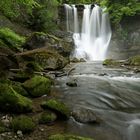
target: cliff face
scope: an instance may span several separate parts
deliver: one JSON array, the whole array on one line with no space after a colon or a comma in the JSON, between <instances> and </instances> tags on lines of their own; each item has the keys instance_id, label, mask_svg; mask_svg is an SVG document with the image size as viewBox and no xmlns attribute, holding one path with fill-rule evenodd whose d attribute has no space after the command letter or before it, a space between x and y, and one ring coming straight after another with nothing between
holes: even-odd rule
<instances>
[{"instance_id":1,"label":"cliff face","mask_svg":"<svg viewBox=\"0 0 140 140\"><path fill-rule=\"evenodd\" d=\"M108 51L107 57L109 58L118 59L126 59L131 56L133 56L139 54L140 54L140 15L138 16L136 16L124 18L119 27L115 29L113 29L112 33L112 37Z\"/></svg>"}]
</instances>

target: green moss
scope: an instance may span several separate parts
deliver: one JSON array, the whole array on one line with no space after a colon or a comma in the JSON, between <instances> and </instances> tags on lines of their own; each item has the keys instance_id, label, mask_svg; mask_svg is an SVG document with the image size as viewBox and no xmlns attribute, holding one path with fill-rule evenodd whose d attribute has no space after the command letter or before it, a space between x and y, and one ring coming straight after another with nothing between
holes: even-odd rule
<instances>
[{"instance_id":1,"label":"green moss","mask_svg":"<svg viewBox=\"0 0 140 140\"><path fill-rule=\"evenodd\" d=\"M12 120L11 124L11 128L16 132L18 130L20 130L24 133L28 133L34 130L35 126L35 124L30 117L22 115L17 117L16 117Z\"/></svg>"},{"instance_id":2,"label":"green moss","mask_svg":"<svg viewBox=\"0 0 140 140\"><path fill-rule=\"evenodd\" d=\"M103 61L103 65L110 66L118 66L120 63L118 61L111 59L107 59Z\"/></svg>"},{"instance_id":3,"label":"green moss","mask_svg":"<svg viewBox=\"0 0 140 140\"><path fill-rule=\"evenodd\" d=\"M36 62L31 61L33 62L29 62L26 64L26 68L27 67L33 70L34 71L42 71L44 69Z\"/></svg>"},{"instance_id":4,"label":"green moss","mask_svg":"<svg viewBox=\"0 0 140 140\"><path fill-rule=\"evenodd\" d=\"M0 133L6 132L7 130L7 129L1 121L0 122Z\"/></svg>"},{"instance_id":5,"label":"green moss","mask_svg":"<svg viewBox=\"0 0 140 140\"><path fill-rule=\"evenodd\" d=\"M13 89L11 85L5 84L1 84L0 87L0 109L4 111L15 112L28 112L32 110L32 101L29 99L19 94Z\"/></svg>"},{"instance_id":6,"label":"green moss","mask_svg":"<svg viewBox=\"0 0 140 140\"><path fill-rule=\"evenodd\" d=\"M8 46L12 48L16 48L16 49L22 45L23 45L24 42L25 44L25 37L22 37L17 34L10 29L8 28L0 28L0 38L2 41L1 42L2 44L6 44Z\"/></svg>"},{"instance_id":7,"label":"green moss","mask_svg":"<svg viewBox=\"0 0 140 140\"><path fill-rule=\"evenodd\" d=\"M34 76L34 77L24 82L23 85L27 90L30 94L31 96L35 97L39 97L46 94L50 93L51 87L51 80L42 76Z\"/></svg>"},{"instance_id":8,"label":"green moss","mask_svg":"<svg viewBox=\"0 0 140 140\"><path fill-rule=\"evenodd\" d=\"M17 82L12 82L12 87L15 91L21 95L25 96L29 96L28 92L22 87L21 83Z\"/></svg>"},{"instance_id":9,"label":"green moss","mask_svg":"<svg viewBox=\"0 0 140 140\"><path fill-rule=\"evenodd\" d=\"M136 55L138 56L134 56L128 59L128 63L129 65L140 66L140 55Z\"/></svg>"},{"instance_id":10,"label":"green moss","mask_svg":"<svg viewBox=\"0 0 140 140\"><path fill-rule=\"evenodd\" d=\"M58 115L58 116L66 119L69 118L70 114L70 111L68 107L63 103L54 99L49 99L51 100L44 101L41 105L42 108L47 109L51 109L55 111Z\"/></svg>"},{"instance_id":11,"label":"green moss","mask_svg":"<svg viewBox=\"0 0 140 140\"><path fill-rule=\"evenodd\" d=\"M87 138L79 136L72 135L62 134L55 134L57 135L53 135L48 138L48 140L94 140L90 138Z\"/></svg>"},{"instance_id":12,"label":"green moss","mask_svg":"<svg viewBox=\"0 0 140 140\"><path fill-rule=\"evenodd\" d=\"M39 123L44 124L54 122L57 118L56 114L55 114L51 112L45 112L41 114L39 121Z\"/></svg>"}]
</instances>

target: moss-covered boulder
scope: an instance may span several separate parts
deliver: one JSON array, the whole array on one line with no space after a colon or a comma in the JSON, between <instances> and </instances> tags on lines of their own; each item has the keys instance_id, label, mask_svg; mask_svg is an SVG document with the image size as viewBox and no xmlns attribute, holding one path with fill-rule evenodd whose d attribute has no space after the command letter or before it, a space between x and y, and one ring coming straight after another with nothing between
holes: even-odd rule
<instances>
[{"instance_id":1,"label":"moss-covered boulder","mask_svg":"<svg viewBox=\"0 0 140 140\"><path fill-rule=\"evenodd\" d=\"M46 94L50 93L51 87L51 82L52 84L51 80L42 76L37 76L37 75L28 80L23 83L24 88L27 90L32 97L39 97Z\"/></svg>"},{"instance_id":2,"label":"moss-covered boulder","mask_svg":"<svg viewBox=\"0 0 140 140\"><path fill-rule=\"evenodd\" d=\"M12 87L13 86L3 83L5 84L0 84L0 109L4 111L12 112L16 112L20 113L24 112L28 112L32 111L32 101L29 99L17 93Z\"/></svg>"},{"instance_id":3,"label":"moss-covered boulder","mask_svg":"<svg viewBox=\"0 0 140 140\"><path fill-rule=\"evenodd\" d=\"M9 47L13 49L18 49L22 44L23 46L23 44L25 41L25 37L23 37L15 33L15 32L8 28L0 28L0 36L1 42L2 42L8 46Z\"/></svg>"},{"instance_id":4,"label":"moss-covered boulder","mask_svg":"<svg viewBox=\"0 0 140 140\"><path fill-rule=\"evenodd\" d=\"M21 61L21 65L23 65L23 61L25 61L26 64L33 61L37 64L43 69L56 70L64 68L68 63L68 60L62 56L56 51L46 49L48 48L46 47L42 48L36 49L22 53L20 53L16 54L16 56L19 61L19 64Z\"/></svg>"},{"instance_id":5,"label":"moss-covered boulder","mask_svg":"<svg viewBox=\"0 0 140 140\"><path fill-rule=\"evenodd\" d=\"M128 60L128 65L136 66L140 66L140 55L138 55L136 56L130 57Z\"/></svg>"},{"instance_id":6,"label":"moss-covered boulder","mask_svg":"<svg viewBox=\"0 0 140 140\"><path fill-rule=\"evenodd\" d=\"M32 119L32 118L29 117L24 115L19 116L14 118L13 119L11 122L11 127L16 133L19 129L20 130L24 133L29 133L34 130L35 126L35 124Z\"/></svg>"},{"instance_id":7,"label":"moss-covered boulder","mask_svg":"<svg viewBox=\"0 0 140 140\"><path fill-rule=\"evenodd\" d=\"M51 109L51 110L56 112L56 113L60 119L63 118L64 119L68 119L70 115L70 111L68 107L62 102L55 99L52 99L42 102L41 107L45 109Z\"/></svg>"},{"instance_id":8,"label":"moss-covered boulder","mask_svg":"<svg viewBox=\"0 0 140 140\"><path fill-rule=\"evenodd\" d=\"M120 66L120 62L116 60L111 59L107 59L103 61L103 65L108 66Z\"/></svg>"},{"instance_id":9,"label":"moss-covered boulder","mask_svg":"<svg viewBox=\"0 0 140 140\"><path fill-rule=\"evenodd\" d=\"M21 95L25 96L29 96L28 92L23 88L21 83L19 82L11 82L12 87L15 91Z\"/></svg>"},{"instance_id":10,"label":"moss-covered boulder","mask_svg":"<svg viewBox=\"0 0 140 140\"><path fill-rule=\"evenodd\" d=\"M50 123L54 122L57 118L56 114L52 112L43 112L40 117L39 119L39 123L42 124Z\"/></svg>"},{"instance_id":11,"label":"moss-covered boulder","mask_svg":"<svg viewBox=\"0 0 140 140\"><path fill-rule=\"evenodd\" d=\"M41 32L34 32L27 40L25 44L24 43L24 48L31 50L33 49L45 47L48 49L46 50L56 51L61 55L64 57L69 57L74 48L73 46L75 46L72 43L65 40L61 38L57 37L54 35L48 34Z\"/></svg>"},{"instance_id":12,"label":"moss-covered boulder","mask_svg":"<svg viewBox=\"0 0 140 140\"><path fill-rule=\"evenodd\" d=\"M83 137L74 135L64 134L55 134L57 135L53 135L48 138L48 140L94 140L94 139Z\"/></svg>"}]
</instances>

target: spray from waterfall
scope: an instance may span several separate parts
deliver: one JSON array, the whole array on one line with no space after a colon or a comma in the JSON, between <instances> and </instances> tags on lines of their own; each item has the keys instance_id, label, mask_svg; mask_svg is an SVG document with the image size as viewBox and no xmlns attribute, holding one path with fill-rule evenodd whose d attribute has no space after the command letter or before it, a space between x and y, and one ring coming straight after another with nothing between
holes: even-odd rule
<instances>
[{"instance_id":1,"label":"spray from waterfall","mask_svg":"<svg viewBox=\"0 0 140 140\"><path fill-rule=\"evenodd\" d=\"M93 9L91 9L91 5L84 5L83 17L81 26L81 30L80 27L77 9L75 5L70 6L70 5L65 4L67 19L66 24L67 22L67 31L73 32L73 37L75 45L75 51L73 55L78 58L84 58L91 61L94 60L104 60L106 57L107 50L111 39L111 31L109 18L108 13L104 12L106 10L101 8L97 5L95 5Z\"/></svg>"}]
</instances>

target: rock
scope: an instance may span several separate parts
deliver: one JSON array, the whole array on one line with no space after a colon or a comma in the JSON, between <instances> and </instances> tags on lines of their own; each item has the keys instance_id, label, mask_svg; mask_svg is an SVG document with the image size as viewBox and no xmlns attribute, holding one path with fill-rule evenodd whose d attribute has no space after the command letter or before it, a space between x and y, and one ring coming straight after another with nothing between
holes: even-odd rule
<instances>
[{"instance_id":1,"label":"rock","mask_svg":"<svg viewBox=\"0 0 140 140\"><path fill-rule=\"evenodd\" d=\"M32 78L28 80L23 83L24 88L27 90L32 97L39 97L46 94L49 94L51 89L51 82L52 84L51 80L42 76L36 76L32 77Z\"/></svg>"},{"instance_id":2,"label":"rock","mask_svg":"<svg viewBox=\"0 0 140 140\"><path fill-rule=\"evenodd\" d=\"M69 57L74 48L73 46L75 45L72 44L72 40L71 42L69 42L63 39L59 38L54 35L46 34L42 32L36 32L32 34L27 40L23 47L30 50L38 48L46 47L47 50L56 51L61 55L64 57Z\"/></svg>"},{"instance_id":3,"label":"rock","mask_svg":"<svg viewBox=\"0 0 140 140\"><path fill-rule=\"evenodd\" d=\"M48 138L48 140L94 140L90 138L87 138L79 136L72 135L66 134L55 134L57 135L53 135Z\"/></svg>"},{"instance_id":4,"label":"rock","mask_svg":"<svg viewBox=\"0 0 140 140\"><path fill-rule=\"evenodd\" d=\"M110 66L120 66L120 62L116 60L111 59L107 59L103 61L103 65Z\"/></svg>"},{"instance_id":5,"label":"rock","mask_svg":"<svg viewBox=\"0 0 140 140\"><path fill-rule=\"evenodd\" d=\"M100 123L101 122L101 118L100 120L93 111L88 109L80 108L76 108L72 113L72 115L76 121L83 123Z\"/></svg>"},{"instance_id":6,"label":"rock","mask_svg":"<svg viewBox=\"0 0 140 140\"><path fill-rule=\"evenodd\" d=\"M71 59L71 62L75 63L79 63L81 61L79 59L74 57L74 58Z\"/></svg>"},{"instance_id":7,"label":"rock","mask_svg":"<svg viewBox=\"0 0 140 140\"><path fill-rule=\"evenodd\" d=\"M85 62L87 61L83 58L80 58L80 62Z\"/></svg>"},{"instance_id":8,"label":"rock","mask_svg":"<svg viewBox=\"0 0 140 140\"><path fill-rule=\"evenodd\" d=\"M0 109L4 111L15 112L21 113L22 112L28 112L32 111L32 101L29 99L19 94L9 85L4 83L3 85L1 82L0 87Z\"/></svg>"},{"instance_id":9,"label":"rock","mask_svg":"<svg viewBox=\"0 0 140 140\"><path fill-rule=\"evenodd\" d=\"M51 112L45 112L41 114L39 121L39 123L44 124L49 123L49 124L55 121L57 118L56 114Z\"/></svg>"},{"instance_id":10,"label":"rock","mask_svg":"<svg viewBox=\"0 0 140 140\"><path fill-rule=\"evenodd\" d=\"M13 119L11 123L11 128L16 132L20 132L20 136L22 131L22 133L29 133L34 130L35 126L35 124L30 117L23 115L13 118Z\"/></svg>"},{"instance_id":11,"label":"rock","mask_svg":"<svg viewBox=\"0 0 140 140\"><path fill-rule=\"evenodd\" d=\"M3 116L1 119L1 124L2 122L3 126L8 127L10 126L10 122L12 118L13 117L9 117L8 115Z\"/></svg>"},{"instance_id":12,"label":"rock","mask_svg":"<svg viewBox=\"0 0 140 140\"><path fill-rule=\"evenodd\" d=\"M24 66L28 63L34 61L39 66L43 69L54 70L62 69L63 68L68 64L68 60L62 56L57 52L52 50L48 50L45 46L44 48L37 49L30 51L29 51L22 53L16 54L17 57L21 66L23 67ZM25 64L22 63L24 62Z\"/></svg>"},{"instance_id":13,"label":"rock","mask_svg":"<svg viewBox=\"0 0 140 140\"><path fill-rule=\"evenodd\" d=\"M27 96L25 97L29 96L28 92L23 88L21 83L19 82L12 82L12 88L18 93L23 96Z\"/></svg>"},{"instance_id":14,"label":"rock","mask_svg":"<svg viewBox=\"0 0 140 140\"><path fill-rule=\"evenodd\" d=\"M73 87L77 87L77 83L76 80L73 80L69 81L65 84L68 86Z\"/></svg>"},{"instance_id":15,"label":"rock","mask_svg":"<svg viewBox=\"0 0 140 140\"><path fill-rule=\"evenodd\" d=\"M130 57L127 62L128 62L128 65L136 66L140 66L140 55L135 56L131 57Z\"/></svg>"},{"instance_id":16,"label":"rock","mask_svg":"<svg viewBox=\"0 0 140 140\"><path fill-rule=\"evenodd\" d=\"M68 107L63 103L59 101L54 99L49 99L51 100L44 101L41 105L42 108L45 109L51 109L51 110L56 112L56 113L60 119L63 118L64 119L68 119L70 115L70 111Z\"/></svg>"},{"instance_id":17,"label":"rock","mask_svg":"<svg viewBox=\"0 0 140 140\"><path fill-rule=\"evenodd\" d=\"M17 132L17 136L20 138L24 137L23 136L23 134L21 130L18 130Z\"/></svg>"}]
</instances>

